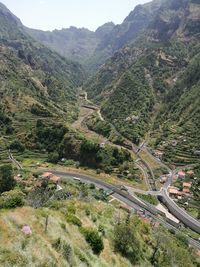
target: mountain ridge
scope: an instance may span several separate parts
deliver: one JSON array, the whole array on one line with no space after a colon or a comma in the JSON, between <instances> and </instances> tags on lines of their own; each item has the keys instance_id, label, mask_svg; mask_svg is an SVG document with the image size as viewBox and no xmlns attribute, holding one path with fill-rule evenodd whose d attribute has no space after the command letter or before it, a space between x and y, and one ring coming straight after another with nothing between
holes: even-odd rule
<instances>
[{"instance_id":1,"label":"mountain ridge","mask_svg":"<svg viewBox=\"0 0 200 267\"><path fill-rule=\"evenodd\" d=\"M166 102L170 100L170 94L174 94L175 106L181 106L184 96L187 100L187 94L182 91L177 91L177 81L184 79L182 75L189 68L192 77L196 77L199 69L192 64L195 55L199 53L199 35L200 5L186 0L177 2L172 0L170 1L163 1L160 10L146 28L133 43L126 46L119 50L100 68L98 72L85 83L84 88L88 93L88 97L92 99L101 106L102 113L107 120L113 123L119 131L134 142L138 143L144 138L149 128L153 127L151 145L166 151L171 147L171 142L178 137L171 132L172 120L168 122L170 127L166 127L165 120L166 116L160 117L160 113L164 113L168 114L168 118L173 118L173 111L177 109L171 104ZM194 161L193 152L198 149L197 130L191 130L191 135L197 137L193 143L190 137L187 146L179 144L177 147L178 154L186 149L188 154L187 163ZM196 83L196 96L198 99L198 80L189 79L187 90L193 90ZM196 101L192 104L194 112L188 114L192 124L189 126L196 129L192 118L198 111ZM176 148L173 148L174 154L174 160L178 165L181 161L176 154ZM154 102L158 115L154 118L154 108L150 104L152 100ZM124 81L124 77L131 76L135 80L134 83L139 83L134 85L132 79ZM168 146L164 146L160 145L160 139L167 142ZM140 77L134 74L138 68L141 70ZM143 105L137 106L140 98L143 99ZM144 90L146 82L148 86L145 91L145 101L143 97ZM161 106L160 111L157 108L158 104ZM137 87L142 88L138 93ZM152 88L153 90L153 99L152 96ZM163 137L168 135L169 138ZM183 114L179 113L179 117ZM153 122L151 117L155 119ZM180 99L176 97L179 95ZM135 118L132 120L128 118ZM166 152L166 159L168 155Z\"/></svg>"},{"instance_id":2,"label":"mountain ridge","mask_svg":"<svg viewBox=\"0 0 200 267\"><path fill-rule=\"evenodd\" d=\"M87 36L83 35L83 39L80 38L79 43L76 42L76 38L72 38L68 44L67 40L70 35L62 36L62 42L58 41L56 34L61 35L63 30L58 31L54 32L46 32L34 30L26 29L29 34L30 34L39 41L65 56L81 63L90 73L94 73L103 63L119 49L131 42L135 40L140 33L144 30L153 17L155 13L159 10L162 0L154 0L151 5L148 4L136 6L124 20L121 24L115 25L111 22L105 24L101 26L94 32L89 32L91 36L87 40ZM103 35L99 36L98 33L100 29L103 30ZM83 33L79 28L80 34Z\"/></svg>"}]
</instances>

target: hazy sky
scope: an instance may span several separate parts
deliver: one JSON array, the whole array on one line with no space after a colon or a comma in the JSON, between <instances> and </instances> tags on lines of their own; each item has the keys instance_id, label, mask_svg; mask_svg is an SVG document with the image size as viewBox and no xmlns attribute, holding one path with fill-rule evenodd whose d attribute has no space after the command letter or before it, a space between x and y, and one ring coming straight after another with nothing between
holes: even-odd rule
<instances>
[{"instance_id":1,"label":"hazy sky","mask_svg":"<svg viewBox=\"0 0 200 267\"><path fill-rule=\"evenodd\" d=\"M116 24L121 23L124 19L133 9L137 4L149 2L151 0L0 0L4 4L18 17L19 17L24 25L30 27L37 29L49 30L65 28L70 27L68 26L85 27L94 30L106 22L112 21Z\"/></svg>"}]
</instances>

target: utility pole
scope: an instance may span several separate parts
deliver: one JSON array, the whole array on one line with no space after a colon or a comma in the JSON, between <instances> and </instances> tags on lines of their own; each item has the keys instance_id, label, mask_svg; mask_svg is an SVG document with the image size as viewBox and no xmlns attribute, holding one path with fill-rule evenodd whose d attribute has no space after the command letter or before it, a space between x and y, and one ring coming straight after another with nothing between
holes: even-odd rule
<instances>
[{"instance_id":1,"label":"utility pole","mask_svg":"<svg viewBox=\"0 0 200 267\"><path fill-rule=\"evenodd\" d=\"M45 233L47 233L48 223L49 215L46 215L45 220Z\"/></svg>"}]
</instances>

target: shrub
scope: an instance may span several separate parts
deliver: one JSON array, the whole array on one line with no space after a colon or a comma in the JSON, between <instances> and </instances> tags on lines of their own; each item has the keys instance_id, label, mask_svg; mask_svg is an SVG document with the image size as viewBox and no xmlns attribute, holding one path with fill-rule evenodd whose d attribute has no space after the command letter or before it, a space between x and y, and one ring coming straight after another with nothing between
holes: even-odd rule
<instances>
[{"instance_id":1,"label":"shrub","mask_svg":"<svg viewBox=\"0 0 200 267\"><path fill-rule=\"evenodd\" d=\"M38 116L49 117L53 116L52 115L47 109L42 106L38 104L33 104L31 107L31 113Z\"/></svg>"},{"instance_id":2,"label":"shrub","mask_svg":"<svg viewBox=\"0 0 200 267\"><path fill-rule=\"evenodd\" d=\"M14 140L10 145L10 149L13 150L17 150L19 152L24 152L25 148L25 147L20 141L16 140Z\"/></svg>"},{"instance_id":3,"label":"shrub","mask_svg":"<svg viewBox=\"0 0 200 267\"><path fill-rule=\"evenodd\" d=\"M76 166L77 164L77 162L73 160L65 160L64 163L65 166Z\"/></svg>"},{"instance_id":4,"label":"shrub","mask_svg":"<svg viewBox=\"0 0 200 267\"><path fill-rule=\"evenodd\" d=\"M72 257L73 251L71 245L70 245L65 242L64 244L63 242L62 250L62 254L65 259L70 263L72 262Z\"/></svg>"},{"instance_id":5,"label":"shrub","mask_svg":"<svg viewBox=\"0 0 200 267\"><path fill-rule=\"evenodd\" d=\"M90 245L92 249L95 254L99 255L104 248L103 240L102 239L97 230L93 229L90 229L82 228L81 231L85 238L85 239Z\"/></svg>"},{"instance_id":6,"label":"shrub","mask_svg":"<svg viewBox=\"0 0 200 267\"><path fill-rule=\"evenodd\" d=\"M90 209L88 208L86 208L85 211L86 216L90 216Z\"/></svg>"},{"instance_id":7,"label":"shrub","mask_svg":"<svg viewBox=\"0 0 200 267\"><path fill-rule=\"evenodd\" d=\"M5 192L1 194L0 199L0 208L14 208L19 206L23 206L24 202L24 197L25 195L19 190L10 190L12 191Z\"/></svg>"},{"instance_id":8,"label":"shrub","mask_svg":"<svg viewBox=\"0 0 200 267\"><path fill-rule=\"evenodd\" d=\"M49 153L47 161L51 163L55 163L54 164L58 163L59 159L59 154L56 152L51 152L53 153Z\"/></svg>"},{"instance_id":9,"label":"shrub","mask_svg":"<svg viewBox=\"0 0 200 267\"><path fill-rule=\"evenodd\" d=\"M1 111L0 112L0 124L8 125L9 124L12 122L10 118L4 113Z\"/></svg>"},{"instance_id":10,"label":"shrub","mask_svg":"<svg viewBox=\"0 0 200 267\"><path fill-rule=\"evenodd\" d=\"M89 186L90 189L95 189L95 184L91 183Z\"/></svg>"},{"instance_id":11,"label":"shrub","mask_svg":"<svg viewBox=\"0 0 200 267\"><path fill-rule=\"evenodd\" d=\"M100 224L98 228L98 230L104 237L105 233L105 229L104 226Z\"/></svg>"},{"instance_id":12,"label":"shrub","mask_svg":"<svg viewBox=\"0 0 200 267\"><path fill-rule=\"evenodd\" d=\"M9 126L6 127L6 134L9 134L7 135L13 134L14 130L14 128L13 127L9 125Z\"/></svg>"},{"instance_id":13,"label":"shrub","mask_svg":"<svg viewBox=\"0 0 200 267\"><path fill-rule=\"evenodd\" d=\"M74 205L72 204L71 204L67 206L67 211L72 214L75 214L76 213L76 209Z\"/></svg>"},{"instance_id":14,"label":"shrub","mask_svg":"<svg viewBox=\"0 0 200 267\"><path fill-rule=\"evenodd\" d=\"M140 241L137 236L137 234L134 228L130 223L128 218L127 220L119 224L116 224L114 228L113 235L113 242L115 251L121 253L121 255L125 257L131 261L131 263L135 264L139 261L141 254L141 248Z\"/></svg>"},{"instance_id":15,"label":"shrub","mask_svg":"<svg viewBox=\"0 0 200 267\"><path fill-rule=\"evenodd\" d=\"M13 176L13 170L11 165L4 165L0 166L0 193L11 190L12 189L13 189L16 183Z\"/></svg>"},{"instance_id":16,"label":"shrub","mask_svg":"<svg viewBox=\"0 0 200 267\"><path fill-rule=\"evenodd\" d=\"M100 174L101 173L101 169L96 169L96 174Z\"/></svg>"},{"instance_id":17,"label":"shrub","mask_svg":"<svg viewBox=\"0 0 200 267\"><path fill-rule=\"evenodd\" d=\"M82 223L80 219L73 214L69 213L66 215L66 218L67 222L71 224L76 225L79 227L83 226L82 225Z\"/></svg>"},{"instance_id":18,"label":"shrub","mask_svg":"<svg viewBox=\"0 0 200 267\"><path fill-rule=\"evenodd\" d=\"M106 166L104 169L105 173L107 174L111 174L113 170L112 166Z\"/></svg>"},{"instance_id":19,"label":"shrub","mask_svg":"<svg viewBox=\"0 0 200 267\"><path fill-rule=\"evenodd\" d=\"M64 258L71 264L72 260L73 252L71 245L70 245L64 241L59 237L60 238L58 238L52 242L52 246L56 251L61 252Z\"/></svg>"},{"instance_id":20,"label":"shrub","mask_svg":"<svg viewBox=\"0 0 200 267\"><path fill-rule=\"evenodd\" d=\"M52 242L52 247L58 251L60 251L62 247L61 240L61 238L58 238Z\"/></svg>"}]
</instances>

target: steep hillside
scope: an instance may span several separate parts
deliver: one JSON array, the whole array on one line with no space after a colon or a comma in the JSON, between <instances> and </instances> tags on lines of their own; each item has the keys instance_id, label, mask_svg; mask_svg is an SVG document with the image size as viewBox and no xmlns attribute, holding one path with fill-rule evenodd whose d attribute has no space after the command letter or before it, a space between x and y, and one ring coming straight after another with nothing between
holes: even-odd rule
<instances>
[{"instance_id":1,"label":"steep hillside","mask_svg":"<svg viewBox=\"0 0 200 267\"><path fill-rule=\"evenodd\" d=\"M155 145L159 147L160 149L165 151L164 159L170 163L183 164L189 164L194 163L199 160L198 158L200 147L199 143L200 133L199 129L200 121L200 112L199 108L200 94L200 76L199 72L200 62L200 54L197 54L189 64L184 72L180 76L174 86L167 95L162 109L155 126L155 130L157 130L158 123L160 126L159 130L155 132L154 136L156 139Z\"/></svg>"},{"instance_id":2,"label":"steep hillside","mask_svg":"<svg viewBox=\"0 0 200 267\"><path fill-rule=\"evenodd\" d=\"M154 0L154 2L143 5L138 5L125 19L122 23L123 24L115 25L111 22L99 27L94 33L86 29L79 29L72 27L68 29L58 30L51 32L40 31L26 28L26 31L37 40L48 46L64 56L82 63L89 72L93 73L116 51L125 45L134 41L138 36L149 24L158 12L163 0Z\"/></svg>"},{"instance_id":3,"label":"steep hillside","mask_svg":"<svg viewBox=\"0 0 200 267\"><path fill-rule=\"evenodd\" d=\"M0 136L1 150L6 148L11 139L26 135L40 117L50 121L73 121L76 117L78 113L76 105L76 90L81 84L84 78L84 72L79 64L69 61L34 41L24 30L20 20L13 15L2 3L0 6L0 95L1 99L0 104Z\"/></svg>"},{"instance_id":4,"label":"steep hillside","mask_svg":"<svg viewBox=\"0 0 200 267\"><path fill-rule=\"evenodd\" d=\"M88 58L94 56L95 51L100 42L105 38L105 36L111 32L114 26L112 22L104 24L100 27L94 32L87 29L81 28L71 27L67 29L57 30L51 31L53 32L47 31L37 30L25 28L26 32L41 43L56 51L63 56L67 58L82 63L87 69L87 65Z\"/></svg>"},{"instance_id":5,"label":"steep hillside","mask_svg":"<svg viewBox=\"0 0 200 267\"><path fill-rule=\"evenodd\" d=\"M68 103L74 103L75 99L75 88L81 84L84 76L82 69L79 65L66 60L57 54L40 45L26 34L20 21L8 10L1 4L0 9L0 33L1 65L0 69L1 73L1 96L2 98L1 107L11 111L11 106L17 106L21 98L25 97L34 99L33 102L42 101L55 101L62 100ZM25 110L29 108L24 101L23 105ZM4 105L6 100L9 104Z\"/></svg>"},{"instance_id":6,"label":"steep hillside","mask_svg":"<svg viewBox=\"0 0 200 267\"><path fill-rule=\"evenodd\" d=\"M23 267L32 266L49 267L58 266L62 267L73 266L89 266L108 267L113 265L117 267L140 266L162 266L193 267L198 266L199 262L194 250L188 246L185 236L179 233L175 235L167 231L160 226L155 226L155 222L148 219L144 219L135 214L131 214L125 206L111 197L107 197L104 190L98 190L93 184L89 185L83 184L63 178L59 183L63 190L57 191L54 182L38 178L38 173L30 173L24 172L18 180L16 189L0 194L0 242L5 245L0 247L0 266L10 266ZM109 204L108 200L112 200Z\"/></svg>"},{"instance_id":7,"label":"steep hillside","mask_svg":"<svg viewBox=\"0 0 200 267\"><path fill-rule=\"evenodd\" d=\"M174 121L174 115L183 126L186 122L186 113L187 115L187 121L193 121L191 126L186 128L191 132L191 136L199 136L194 124L198 115L199 90L198 79L198 70L197 63L192 62L198 62L198 56L193 59L199 51L199 37L200 5L194 1L161 1L162 5L144 33L140 34L134 43L116 52L85 85L85 88L88 92L88 96L101 105L101 109L104 117L114 124L119 131L129 138L138 143L152 127L154 123L155 137L158 132L158 127L162 125L159 137L164 141L166 137L166 127L168 127L163 116L160 119L160 113L168 114L168 119ZM198 145L195 140L190 140L187 146L191 146L193 141L197 144L191 150L197 149ZM189 81L185 84L184 74L181 73L185 70ZM196 101L192 101L192 97L196 97ZM158 141L152 144L156 145L160 142ZM184 127L182 127L182 132L184 132ZM187 107L190 102L190 108ZM174 124L177 125L176 119Z\"/></svg>"},{"instance_id":8,"label":"steep hillside","mask_svg":"<svg viewBox=\"0 0 200 267\"><path fill-rule=\"evenodd\" d=\"M116 25L110 33L105 36L105 37L99 45L96 51L100 51L109 48L111 54L115 51L121 48L126 44L135 40L138 35L146 28L158 12L162 2L162 0L155 0L151 2L143 5L140 5L136 6L134 10L130 12L130 13L120 25Z\"/></svg>"}]
</instances>

